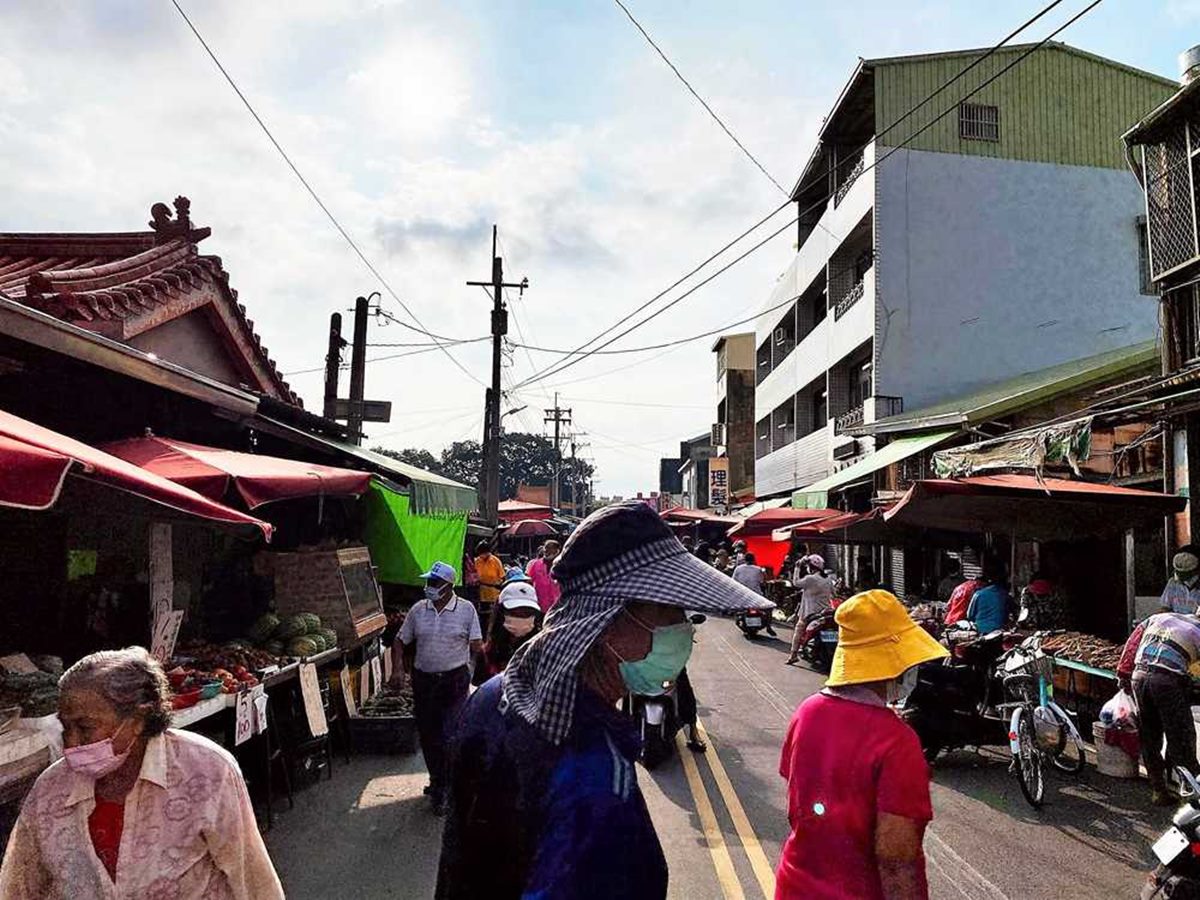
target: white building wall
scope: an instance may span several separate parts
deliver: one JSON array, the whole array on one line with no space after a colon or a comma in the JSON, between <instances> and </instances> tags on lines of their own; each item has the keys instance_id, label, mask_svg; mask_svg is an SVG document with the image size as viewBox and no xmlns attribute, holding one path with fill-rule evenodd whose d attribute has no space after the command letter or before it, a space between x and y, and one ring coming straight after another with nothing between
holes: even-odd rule
<instances>
[{"instance_id":1,"label":"white building wall","mask_svg":"<svg viewBox=\"0 0 1200 900\"><path fill-rule=\"evenodd\" d=\"M762 496L787 492L819 480L829 473L829 454L831 426L826 427L757 460L755 470L755 489L757 495Z\"/></svg>"},{"instance_id":2,"label":"white building wall","mask_svg":"<svg viewBox=\"0 0 1200 900\"><path fill-rule=\"evenodd\" d=\"M1139 188L1129 172L899 149L879 165L875 217L877 294L876 393L903 397L905 410L940 402L1005 378L1150 339L1157 334L1157 298L1140 294L1135 220L1141 209Z\"/></svg>"}]
</instances>

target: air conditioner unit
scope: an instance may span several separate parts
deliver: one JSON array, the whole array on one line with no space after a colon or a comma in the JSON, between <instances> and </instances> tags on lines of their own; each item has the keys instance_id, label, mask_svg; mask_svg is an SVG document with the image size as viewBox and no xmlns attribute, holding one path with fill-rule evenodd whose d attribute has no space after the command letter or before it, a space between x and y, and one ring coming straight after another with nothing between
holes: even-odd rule
<instances>
[{"instance_id":1,"label":"air conditioner unit","mask_svg":"<svg viewBox=\"0 0 1200 900\"><path fill-rule=\"evenodd\" d=\"M786 341L786 333L784 328L780 327L774 330L774 342L778 345L783 345Z\"/></svg>"},{"instance_id":2,"label":"air conditioner unit","mask_svg":"<svg viewBox=\"0 0 1200 900\"><path fill-rule=\"evenodd\" d=\"M710 439L710 443L715 446L724 446L726 443L726 428L725 423L715 423L711 425Z\"/></svg>"},{"instance_id":3,"label":"air conditioner unit","mask_svg":"<svg viewBox=\"0 0 1200 900\"><path fill-rule=\"evenodd\" d=\"M859 455L859 445L857 440L849 440L835 445L832 449L832 455L835 460L844 460Z\"/></svg>"}]
</instances>

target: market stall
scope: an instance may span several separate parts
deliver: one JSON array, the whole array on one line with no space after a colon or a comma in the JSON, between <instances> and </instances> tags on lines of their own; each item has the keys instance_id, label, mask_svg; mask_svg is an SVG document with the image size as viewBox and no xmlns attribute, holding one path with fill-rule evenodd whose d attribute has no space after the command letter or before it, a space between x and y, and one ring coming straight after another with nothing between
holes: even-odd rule
<instances>
[{"instance_id":1,"label":"market stall","mask_svg":"<svg viewBox=\"0 0 1200 900\"><path fill-rule=\"evenodd\" d=\"M784 507L762 510L747 518L741 519L725 533L729 540L745 540L747 551L754 554L757 565L779 573L790 548L786 543L773 540L773 531L783 527L797 525L809 525L838 514L837 510L823 509L796 509Z\"/></svg>"}]
</instances>

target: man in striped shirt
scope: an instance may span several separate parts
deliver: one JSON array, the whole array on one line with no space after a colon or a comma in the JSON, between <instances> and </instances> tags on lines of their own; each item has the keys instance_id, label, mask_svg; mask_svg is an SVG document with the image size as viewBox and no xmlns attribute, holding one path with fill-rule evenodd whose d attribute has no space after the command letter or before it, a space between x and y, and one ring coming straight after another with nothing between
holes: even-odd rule
<instances>
[{"instance_id":1,"label":"man in striped shirt","mask_svg":"<svg viewBox=\"0 0 1200 900\"><path fill-rule=\"evenodd\" d=\"M454 595L455 569L444 562L436 562L424 576L426 582L425 597L410 609L401 628L399 637L404 647L404 667L412 679L415 717L422 751L431 778L427 790L436 812L444 812L446 744L449 738L448 731L468 693L470 679L469 666L470 658L482 648L482 633L475 607Z\"/></svg>"}]
</instances>

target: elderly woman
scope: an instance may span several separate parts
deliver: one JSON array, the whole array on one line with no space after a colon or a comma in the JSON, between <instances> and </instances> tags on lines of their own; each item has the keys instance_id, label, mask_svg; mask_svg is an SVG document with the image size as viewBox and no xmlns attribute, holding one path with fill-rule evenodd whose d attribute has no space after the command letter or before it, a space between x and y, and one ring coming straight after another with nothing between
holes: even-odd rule
<instances>
[{"instance_id":1,"label":"elderly woman","mask_svg":"<svg viewBox=\"0 0 1200 900\"><path fill-rule=\"evenodd\" d=\"M0 899L139 897L148 900L189 900L193 898L283 898L283 892L258 831L246 788L235 760L225 750L201 736L169 728L169 690L162 667L142 648L96 652L73 665L60 680L59 716L64 730L65 757L41 774L23 805L0 870Z\"/></svg>"}]
</instances>

